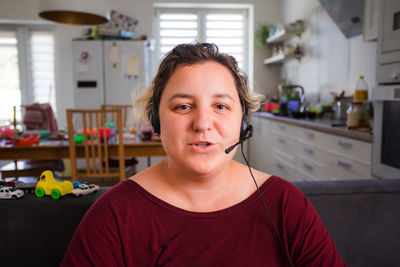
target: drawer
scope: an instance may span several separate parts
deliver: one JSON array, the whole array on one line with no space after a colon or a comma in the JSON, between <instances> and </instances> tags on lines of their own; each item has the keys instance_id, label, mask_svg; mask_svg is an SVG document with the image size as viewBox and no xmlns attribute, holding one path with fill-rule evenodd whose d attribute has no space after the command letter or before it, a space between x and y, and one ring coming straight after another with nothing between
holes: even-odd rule
<instances>
[{"instance_id":1,"label":"drawer","mask_svg":"<svg viewBox=\"0 0 400 267\"><path fill-rule=\"evenodd\" d=\"M272 155L273 163L273 170L274 170L273 174L290 181L295 181L296 179L296 173L295 166L289 163L285 160L276 155Z\"/></svg>"},{"instance_id":2,"label":"drawer","mask_svg":"<svg viewBox=\"0 0 400 267\"><path fill-rule=\"evenodd\" d=\"M347 157L343 157L343 156L331 153L327 153L326 158L326 175L328 175L330 179L352 179L371 178L371 167L369 164L365 164Z\"/></svg>"},{"instance_id":3,"label":"drawer","mask_svg":"<svg viewBox=\"0 0 400 267\"><path fill-rule=\"evenodd\" d=\"M297 159L296 163L297 169L297 171L310 177L314 177L316 181L318 179L323 180L327 179L325 170L324 169L324 165L320 163L307 159L300 155Z\"/></svg>"},{"instance_id":4,"label":"drawer","mask_svg":"<svg viewBox=\"0 0 400 267\"><path fill-rule=\"evenodd\" d=\"M297 151L297 155L300 157L306 158L319 163L324 164L325 160L324 162L325 155L327 152L316 146L311 145L306 143L303 143L303 141L299 141L298 144Z\"/></svg>"},{"instance_id":5,"label":"drawer","mask_svg":"<svg viewBox=\"0 0 400 267\"><path fill-rule=\"evenodd\" d=\"M298 140L304 142L302 143L307 143L323 147L325 146L325 134L320 132L304 128L300 127L298 127L297 130L297 134Z\"/></svg>"},{"instance_id":6,"label":"drawer","mask_svg":"<svg viewBox=\"0 0 400 267\"><path fill-rule=\"evenodd\" d=\"M329 152L333 152L337 154L357 160L366 164L370 164L371 160L372 147L371 143L356 140L348 138L341 137L330 135L326 135L326 148Z\"/></svg>"},{"instance_id":7,"label":"drawer","mask_svg":"<svg viewBox=\"0 0 400 267\"><path fill-rule=\"evenodd\" d=\"M273 134L272 139L272 147L273 153L279 154L279 155L287 160L291 161L294 165L297 152L297 141L294 139L290 137L286 137L279 135L277 135Z\"/></svg>"},{"instance_id":8,"label":"drawer","mask_svg":"<svg viewBox=\"0 0 400 267\"><path fill-rule=\"evenodd\" d=\"M297 138L297 127L295 126L290 125L286 123L275 122L275 120L272 124L271 122L271 128L273 133L276 134L284 136L289 136L295 138Z\"/></svg>"}]
</instances>

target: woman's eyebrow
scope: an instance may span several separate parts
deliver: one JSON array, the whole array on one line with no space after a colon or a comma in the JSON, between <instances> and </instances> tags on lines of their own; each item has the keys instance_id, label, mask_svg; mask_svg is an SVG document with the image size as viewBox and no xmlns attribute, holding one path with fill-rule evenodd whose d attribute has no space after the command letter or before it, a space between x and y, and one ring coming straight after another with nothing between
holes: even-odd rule
<instances>
[{"instance_id":1,"label":"woman's eyebrow","mask_svg":"<svg viewBox=\"0 0 400 267\"><path fill-rule=\"evenodd\" d=\"M193 96L188 94L182 93L177 93L175 94L168 99L168 102L170 102L176 98L193 98Z\"/></svg>"},{"instance_id":2,"label":"woman's eyebrow","mask_svg":"<svg viewBox=\"0 0 400 267\"><path fill-rule=\"evenodd\" d=\"M189 94L183 93L177 93L173 95L168 99L168 102L170 102L177 98L193 99L194 97L194 96ZM234 98L229 94L222 93L218 93L213 95L213 98L226 98L232 101L234 101Z\"/></svg>"},{"instance_id":3,"label":"woman's eyebrow","mask_svg":"<svg viewBox=\"0 0 400 267\"><path fill-rule=\"evenodd\" d=\"M214 94L213 97L216 98L227 98L231 100L232 101L234 101L234 98L229 94Z\"/></svg>"}]
</instances>

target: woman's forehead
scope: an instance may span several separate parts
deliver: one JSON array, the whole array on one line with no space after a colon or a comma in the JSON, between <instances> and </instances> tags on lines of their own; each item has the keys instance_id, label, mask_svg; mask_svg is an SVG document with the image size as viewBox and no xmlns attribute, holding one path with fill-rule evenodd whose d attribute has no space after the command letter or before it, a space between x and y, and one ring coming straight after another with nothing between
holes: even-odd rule
<instances>
[{"instance_id":1,"label":"woman's forehead","mask_svg":"<svg viewBox=\"0 0 400 267\"><path fill-rule=\"evenodd\" d=\"M233 77L228 68L221 64L216 62L206 62L202 63L198 63L191 65L181 66L177 68L171 76L164 89L163 95L168 95L169 97L176 94L181 95L185 94L189 96L198 95L210 96L219 98L224 97L229 97L234 99L239 97L238 94Z\"/></svg>"}]
</instances>

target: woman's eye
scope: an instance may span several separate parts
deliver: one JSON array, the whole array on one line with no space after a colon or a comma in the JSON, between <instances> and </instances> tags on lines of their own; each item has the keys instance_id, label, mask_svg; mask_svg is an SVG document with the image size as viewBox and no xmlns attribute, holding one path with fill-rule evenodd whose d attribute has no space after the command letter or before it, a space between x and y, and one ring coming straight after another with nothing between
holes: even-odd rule
<instances>
[{"instance_id":1,"label":"woman's eye","mask_svg":"<svg viewBox=\"0 0 400 267\"><path fill-rule=\"evenodd\" d=\"M175 106L174 110L186 110L190 109L190 105L183 104Z\"/></svg>"},{"instance_id":2,"label":"woman's eye","mask_svg":"<svg viewBox=\"0 0 400 267\"><path fill-rule=\"evenodd\" d=\"M227 105L222 104L218 104L217 103L216 108L220 110L225 110L229 108L226 106Z\"/></svg>"}]
</instances>

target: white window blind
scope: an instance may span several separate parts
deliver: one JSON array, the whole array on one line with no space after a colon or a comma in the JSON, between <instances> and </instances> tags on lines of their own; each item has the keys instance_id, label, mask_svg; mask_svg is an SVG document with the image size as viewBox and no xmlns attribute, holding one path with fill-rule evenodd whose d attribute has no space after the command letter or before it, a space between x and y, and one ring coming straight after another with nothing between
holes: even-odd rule
<instances>
[{"instance_id":1,"label":"white window blind","mask_svg":"<svg viewBox=\"0 0 400 267\"><path fill-rule=\"evenodd\" d=\"M15 31L0 30L0 97L1 101L0 110L0 122L4 123L7 122L11 122L13 118L13 106L21 106L21 93L19 79L18 57L17 36ZM18 114L18 118L22 115Z\"/></svg>"},{"instance_id":2,"label":"white window blind","mask_svg":"<svg viewBox=\"0 0 400 267\"><path fill-rule=\"evenodd\" d=\"M33 102L44 103L50 103L54 111L56 111L55 93L54 60L54 44L53 35L51 32L43 31L30 31L30 49L29 53L31 73L33 97Z\"/></svg>"},{"instance_id":3,"label":"white window blind","mask_svg":"<svg viewBox=\"0 0 400 267\"><path fill-rule=\"evenodd\" d=\"M243 61L245 49L244 48L245 44L244 40L245 36L245 17L242 12L222 13L210 13L212 12L206 14L205 19L206 32L205 41L209 43L214 43L218 45L221 52L234 56L237 61L240 68L243 69L244 67Z\"/></svg>"},{"instance_id":4,"label":"white window blind","mask_svg":"<svg viewBox=\"0 0 400 267\"><path fill-rule=\"evenodd\" d=\"M165 11L161 11L159 17L159 50L161 56L162 56L169 51L178 44L184 43L188 43L199 39L198 21L199 17L197 13L190 12L184 13L171 12Z\"/></svg>"},{"instance_id":5,"label":"white window blind","mask_svg":"<svg viewBox=\"0 0 400 267\"><path fill-rule=\"evenodd\" d=\"M4 99L0 107L0 124L6 124L11 123L13 119L13 106L17 106L17 120L22 121L21 104L28 105L36 102L43 103L50 103L55 113L56 111L54 65L54 39L52 31L47 27L42 28L36 25L33 27L26 25L0 25L0 99Z\"/></svg>"},{"instance_id":6,"label":"white window blind","mask_svg":"<svg viewBox=\"0 0 400 267\"><path fill-rule=\"evenodd\" d=\"M182 43L189 43L194 41L214 43L218 46L221 52L233 55L238 62L239 67L247 73L251 72L249 67L252 62L250 62L249 51L250 46L248 37L249 29L249 10L245 8L230 8L231 5L213 7L204 7L188 8L188 4L176 4L169 7L168 4L155 5L155 22L156 51L157 59L160 60L169 51L175 46Z\"/></svg>"}]
</instances>

